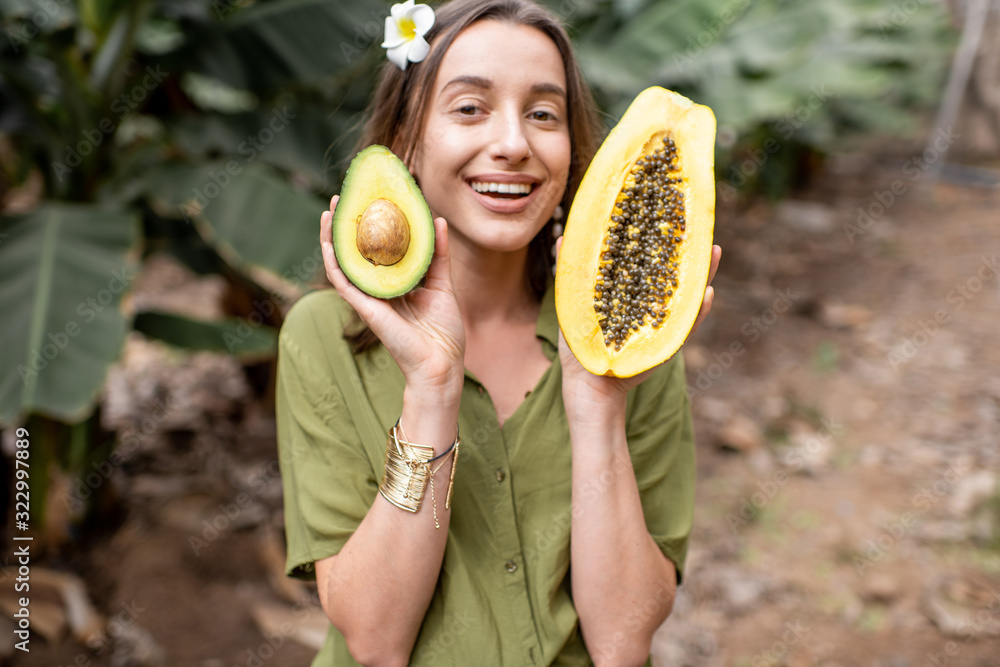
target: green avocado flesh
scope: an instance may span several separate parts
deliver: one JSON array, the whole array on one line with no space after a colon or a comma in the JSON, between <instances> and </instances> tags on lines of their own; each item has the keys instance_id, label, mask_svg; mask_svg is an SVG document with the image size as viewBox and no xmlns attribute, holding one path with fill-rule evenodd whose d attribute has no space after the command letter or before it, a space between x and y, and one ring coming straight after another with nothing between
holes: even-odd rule
<instances>
[{"instance_id":1,"label":"green avocado flesh","mask_svg":"<svg viewBox=\"0 0 1000 667\"><path fill-rule=\"evenodd\" d=\"M384 146L373 145L360 152L351 163L344 181L332 224L333 245L340 268L353 284L369 295L385 299L401 296L416 287L426 272L432 259L435 235L431 213L419 189L403 162Z\"/></svg>"}]
</instances>

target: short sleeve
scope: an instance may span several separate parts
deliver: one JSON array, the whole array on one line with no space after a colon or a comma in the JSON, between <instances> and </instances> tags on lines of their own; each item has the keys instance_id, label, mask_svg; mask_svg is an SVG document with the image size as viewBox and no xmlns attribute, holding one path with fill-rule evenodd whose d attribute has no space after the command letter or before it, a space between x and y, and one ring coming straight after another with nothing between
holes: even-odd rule
<instances>
[{"instance_id":1,"label":"short sleeve","mask_svg":"<svg viewBox=\"0 0 1000 667\"><path fill-rule=\"evenodd\" d=\"M689 539L693 524L695 480L696 475L694 438L690 403L686 388L683 358L678 353L674 358L660 367L629 395L629 412L627 416L627 438L648 531L665 556L675 564L679 583L682 577Z\"/></svg>"},{"instance_id":2,"label":"short sleeve","mask_svg":"<svg viewBox=\"0 0 1000 667\"><path fill-rule=\"evenodd\" d=\"M346 343L340 334L343 326L341 318L328 308L329 298L309 295L294 306L280 332L276 408L278 442L283 483L286 539L288 549L286 570L289 575L301 578L314 578L314 562L338 553L366 515L378 494L376 476L338 382L354 376L357 371Z\"/></svg>"}]
</instances>

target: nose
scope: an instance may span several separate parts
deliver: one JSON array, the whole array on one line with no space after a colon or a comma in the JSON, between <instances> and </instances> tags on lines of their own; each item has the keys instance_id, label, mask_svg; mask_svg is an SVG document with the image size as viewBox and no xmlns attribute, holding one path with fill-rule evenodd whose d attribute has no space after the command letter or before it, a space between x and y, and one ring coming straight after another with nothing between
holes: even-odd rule
<instances>
[{"instance_id":1,"label":"nose","mask_svg":"<svg viewBox=\"0 0 1000 667\"><path fill-rule=\"evenodd\" d=\"M494 134L490 147L490 156L495 160L501 160L513 164L518 164L532 155L530 143L525 135L521 117L519 113L496 114L493 128Z\"/></svg>"}]
</instances>

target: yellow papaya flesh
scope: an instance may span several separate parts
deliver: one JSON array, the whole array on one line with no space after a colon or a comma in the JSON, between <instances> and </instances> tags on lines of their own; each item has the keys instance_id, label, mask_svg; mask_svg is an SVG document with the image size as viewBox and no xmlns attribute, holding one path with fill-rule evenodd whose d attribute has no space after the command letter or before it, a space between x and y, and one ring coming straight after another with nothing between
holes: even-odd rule
<instances>
[{"instance_id":1,"label":"yellow papaya flesh","mask_svg":"<svg viewBox=\"0 0 1000 667\"><path fill-rule=\"evenodd\" d=\"M662 363L678 351L693 326L703 298L710 266L715 204L714 161L715 117L711 110L665 88L652 87L639 94L601 146L587 170L571 206L555 276L556 308L560 327L571 350L585 368L598 375L630 377Z\"/></svg>"}]
</instances>

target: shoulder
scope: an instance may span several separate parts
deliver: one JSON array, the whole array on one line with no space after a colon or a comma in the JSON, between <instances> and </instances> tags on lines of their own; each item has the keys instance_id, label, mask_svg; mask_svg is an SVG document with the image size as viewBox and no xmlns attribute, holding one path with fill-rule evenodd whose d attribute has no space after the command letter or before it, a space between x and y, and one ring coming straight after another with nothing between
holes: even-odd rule
<instances>
[{"instance_id":1,"label":"shoulder","mask_svg":"<svg viewBox=\"0 0 1000 667\"><path fill-rule=\"evenodd\" d=\"M353 310L333 288L314 290L305 295L293 304L286 316L282 327L282 331L288 330L292 332L312 326L327 326L331 324L345 325L353 315Z\"/></svg>"},{"instance_id":2,"label":"shoulder","mask_svg":"<svg viewBox=\"0 0 1000 667\"><path fill-rule=\"evenodd\" d=\"M333 288L313 291L300 298L291 308L286 315L280 331L280 343L282 348L286 348L290 345L301 347L307 347L313 344L329 344L332 339L341 340L344 327L354 318L354 311L339 295Z\"/></svg>"},{"instance_id":3,"label":"shoulder","mask_svg":"<svg viewBox=\"0 0 1000 667\"><path fill-rule=\"evenodd\" d=\"M352 361L353 355L349 345L343 334L345 329L355 318L353 309L332 288L313 291L300 298L289 310L281 327L278 346L279 366L298 366L303 371L316 369L315 364L337 368Z\"/></svg>"}]
</instances>

